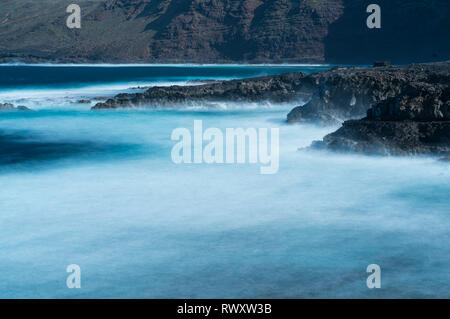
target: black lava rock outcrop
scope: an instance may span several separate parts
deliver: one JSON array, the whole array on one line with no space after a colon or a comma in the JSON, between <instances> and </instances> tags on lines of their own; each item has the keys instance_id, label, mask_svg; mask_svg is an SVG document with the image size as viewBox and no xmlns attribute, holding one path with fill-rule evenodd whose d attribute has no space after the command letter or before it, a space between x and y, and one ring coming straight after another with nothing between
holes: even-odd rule
<instances>
[{"instance_id":1,"label":"black lava rock outcrop","mask_svg":"<svg viewBox=\"0 0 450 319\"><path fill-rule=\"evenodd\" d=\"M294 108L287 116L288 122L312 121L323 124L337 124L349 119L359 119L365 116L368 109L380 102L405 94L409 94L417 90L425 90L425 86L439 90L450 83L450 62L440 62L442 63L421 64L398 67L352 68L336 68L326 72L317 73L310 76L315 79L317 89L313 97L307 104Z\"/></svg>"},{"instance_id":2,"label":"black lava rock outcrop","mask_svg":"<svg viewBox=\"0 0 450 319\"><path fill-rule=\"evenodd\" d=\"M153 87L142 93L122 93L103 103L97 103L92 109L108 109L124 107L150 107L182 105L197 103L220 102L258 102L267 101L277 103L300 101L308 101L305 105L294 108L286 117L289 123L306 121L323 124L337 124L349 119L358 119L364 117L371 106L378 103L400 95L412 85L424 83L434 87L450 82L450 62L428 64L420 64L401 67L353 68L336 67L328 71L311 74L295 73L249 79L215 82L202 85L161 87Z\"/></svg>"},{"instance_id":3,"label":"black lava rock outcrop","mask_svg":"<svg viewBox=\"0 0 450 319\"><path fill-rule=\"evenodd\" d=\"M342 128L326 137L320 142L314 142L313 147L327 149L389 155L414 154L448 154L450 150L449 136L450 110L450 62L437 63L369 68L348 68L336 67L328 71L311 74L295 73L249 79L217 82L203 85L189 86L154 87L143 93L127 94L120 94L104 103L99 103L92 109L104 109L139 106L149 107L183 105L219 101L242 102L254 102L269 101L278 103L300 100L309 100L305 105L294 108L286 117L289 123L306 121L321 124L335 124L345 121Z\"/></svg>"},{"instance_id":4,"label":"black lava rock outcrop","mask_svg":"<svg viewBox=\"0 0 450 319\"><path fill-rule=\"evenodd\" d=\"M240 80L222 81L201 85L185 86L153 87L142 93L122 93L103 103L97 103L92 109L107 109L125 107L154 107L163 106L184 105L192 103L197 103L220 102L224 101L233 102L255 102L266 101L279 103L309 98L313 91L313 86L306 79L309 77L303 73L290 73L276 76L270 76Z\"/></svg>"},{"instance_id":5,"label":"black lava rock outcrop","mask_svg":"<svg viewBox=\"0 0 450 319\"><path fill-rule=\"evenodd\" d=\"M348 152L363 153L371 155L416 155L431 154L448 156L450 153L450 121L435 122L409 121L377 121L364 119L362 120L352 120L346 121L340 129L335 132L324 137L323 141L313 142L312 149L326 149L339 152Z\"/></svg>"},{"instance_id":6,"label":"black lava rock outcrop","mask_svg":"<svg viewBox=\"0 0 450 319\"><path fill-rule=\"evenodd\" d=\"M31 109L27 108L28 107L22 105L18 106L17 107L10 103L3 103L5 104L0 103L0 111L31 111Z\"/></svg>"},{"instance_id":7,"label":"black lava rock outcrop","mask_svg":"<svg viewBox=\"0 0 450 319\"><path fill-rule=\"evenodd\" d=\"M397 96L389 98L378 103L368 110L367 115L364 119L346 121L340 129L333 133L326 136L322 141L313 143L312 147L342 152L357 152L381 155L412 155L431 154L447 156L450 154L450 82L448 77L449 69L443 68L441 73L429 73L429 80L433 83L413 82L407 84Z\"/></svg>"}]
</instances>

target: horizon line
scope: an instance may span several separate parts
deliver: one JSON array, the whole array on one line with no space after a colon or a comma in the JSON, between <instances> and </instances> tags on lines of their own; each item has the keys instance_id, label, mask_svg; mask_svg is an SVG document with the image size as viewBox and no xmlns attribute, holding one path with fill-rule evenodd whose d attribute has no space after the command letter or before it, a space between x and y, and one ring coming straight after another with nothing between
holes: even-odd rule
<instances>
[{"instance_id":1,"label":"horizon line","mask_svg":"<svg viewBox=\"0 0 450 319\"><path fill-rule=\"evenodd\" d=\"M287 63L282 63L278 64L274 63L260 64L253 64L245 63L241 64L235 63L226 64L222 63L217 64L209 63L202 64L200 63L116 63L118 64L112 63L43 63L24 63L21 62L17 63L0 63L0 66L25 66L48 67L214 67L218 66L227 67L243 66L256 67L290 67L294 66L303 67L328 67L334 64L323 64Z\"/></svg>"}]
</instances>

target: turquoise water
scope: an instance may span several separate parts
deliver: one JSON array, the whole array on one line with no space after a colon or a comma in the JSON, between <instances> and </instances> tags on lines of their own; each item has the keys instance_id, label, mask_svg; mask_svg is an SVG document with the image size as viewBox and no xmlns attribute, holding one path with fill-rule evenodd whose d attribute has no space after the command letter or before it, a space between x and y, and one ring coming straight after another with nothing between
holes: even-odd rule
<instances>
[{"instance_id":1,"label":"turquoise water","mask_svg":"<svg viewBox=\"0 0 450 319\"><path fill-rule=\"evenodd\" d=\"M235 78L300 70L311 71L325 67L284 66L235 67L184 67L181 72L170 67L140 69L141 79L134 77L135 67L105 67L96 69L68 67L35 67L38 73L17 71L23 67L3 66L0 71L0 103L11 102L32 107L36 112L0 112L0 298L283 298L449 297L450 265L449 166L429 158L383 158L303 151L298 149L336 129L304 125L284 125L284 118L293 105L250 104L223 103L212 111L204 107L172 110L126 110L106 112L91 112L90 105L76 103L77 99L114 95L136 85L181 84L195 78ZM205 127L229 128L270 127L280 128L280 169L275 175L259 175L259 165L193 164L175 165L171 159L171 131L179 126L192 129L194 120L202 120ZM382 289L370 290L366 285L368 264L379 264L382 270ZM78 263L82 272L82 289L67 289L66 266ZM72 74L95 72L96 79L77 82ZM12 88L5 78L17 81ZM44 80L47 76L58 81Z\"/></svg>"}]
</instances>

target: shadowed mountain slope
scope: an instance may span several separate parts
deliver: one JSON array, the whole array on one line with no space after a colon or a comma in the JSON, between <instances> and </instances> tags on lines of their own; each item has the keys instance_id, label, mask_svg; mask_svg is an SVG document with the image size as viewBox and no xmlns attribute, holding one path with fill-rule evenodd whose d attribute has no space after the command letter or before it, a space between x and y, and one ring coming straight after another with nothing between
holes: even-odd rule
<instances>
[{"instance_id":1,"label":"shadowed mountain slope","mask_svg":"<svg viewBox=\"0 0 450 319\"><path fill-rule=\"evenodd\" d=\"M67 29L65 22L67 17L66 8L73 0L1 0L0 5L0 61L7 62L19 60L29 62L49 61L54 62L164 62L322 62L345 63L370 63L377 59L390 60L394 62L428 61L450 59L450 45L447 40L450 31L450 3L446 0L412 0L408 1L392 0L377 0L382 8L382 30L369 30L366 25L367 14L365 9L371 1L351 0L120 0L95 1L91 0L80 0L76 2L82 8L82 29Z\"/></svg>"}]
</instances>

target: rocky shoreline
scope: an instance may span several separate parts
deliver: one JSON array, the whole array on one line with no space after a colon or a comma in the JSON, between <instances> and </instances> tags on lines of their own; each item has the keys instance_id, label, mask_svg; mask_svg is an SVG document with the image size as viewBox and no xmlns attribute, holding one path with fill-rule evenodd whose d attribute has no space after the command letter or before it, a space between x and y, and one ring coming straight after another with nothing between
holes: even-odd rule
<instances>
[{"instance_id":1,"label":"rocky shoreline","mask_svg":"<svg viewBox=\"0 0 450 319\"><path fill-rule=\"evenodd\" d=\"M411 94L416 88L422 90L424 86L435 87L448 86L450 82L450 62L440 62L442 63L421 64L398 67L348 68L336 68L329 71L317 73L309 76L315 79L316 89L312 98L307 104L294 108L287 116L288 122L312 121L317 123L326 124L341 123L346 120L363 118L370 107L378 103L406 93Z\"/></svg>"},{"instance_id":2,"label":"rocky shoreline","mask_svg":"<svg viewBox=\"0 0 450 319\"><path fill-rule=\"evenodd\" d=\"M428 122L412 121L377 121L362 119L364 120L350 120L345 122L342 127L335 132L324 137L323 141L313 142L311 148L316 149L325 149L340 152L345 152L362 153L372 155L394 156L417 155L424 155L429 154L441 156L446 156L450 154L450 121L440 122L432 121Z\"/></svg>"},{"instance_id":3,"label":"rocky shoreline","mask_svg":"<svg viewBox=\"0 0 450 319\"><path fill-rule=\"evenodd\" d=\"M434 72L428 67L424 71L428 76L420 81L412 81L402 86L399 94L376 103L367 111L367 116L360 120L346 121L340 129L333 133L328 135L321 141L313 143L312 148L322 148L343 152L357 152L381 155L412 155L433 154L446 156L450 154L450 64L439 64L440 72Z\"/></svg>"},{"instance_id":4,"label":"rocky shoreline","mask_svg":"<svg viewBox=\"0 0 450 319\"><path fill-rule=\"evenodd\" d=\"M92 109L96 110L129 107L172 107L176 105L227 101L240 103L267 101L277 103L300 101L309 101L305 104L294 108L287 116L287 123L310 122L322 125L329 125L344 122L341 129L325 137L322 141L313 143L312 147L337 151L346 151L388 155L423 154L450 154L450 61L444 62L403 66L359 67L335 67L331 70L312 74L296 73L228 81L218 81L201 85L187 86L155 87L150 88L144 93L120 94L102 103L97 103Z\"/></svg>"},{"instance_id":5,"label":"rocky shoreline","mask_svg":"<svg viewBox=\"0 0 450 319\"><path fill-rule=\"evenodd\" d=\"M3 103L5 104L0 103L0 111L30 111L32 110L27 107L22 105L16 106L10 103Z\"/></svg>"},{"instance_id":6,"label":"rocky shoreline","mask_svg":"<svg viewBox=\"0 0 450 319\"><path fill-rule=\"evenodd\" d=\"M195 103L204 103L228 101L233 102L256 102L267 101L276 103L280 103L305 99L311 97L312 91L305 79L307 75L303 73L290 73L276 76L270 76L239 80L221 81L200 85L160 87L153 87L142 93L124 93L117 95L103 103L98 103L91 109L95 110L134 107L169 107L177 105Z\"/></svg>"}]
</instances>

